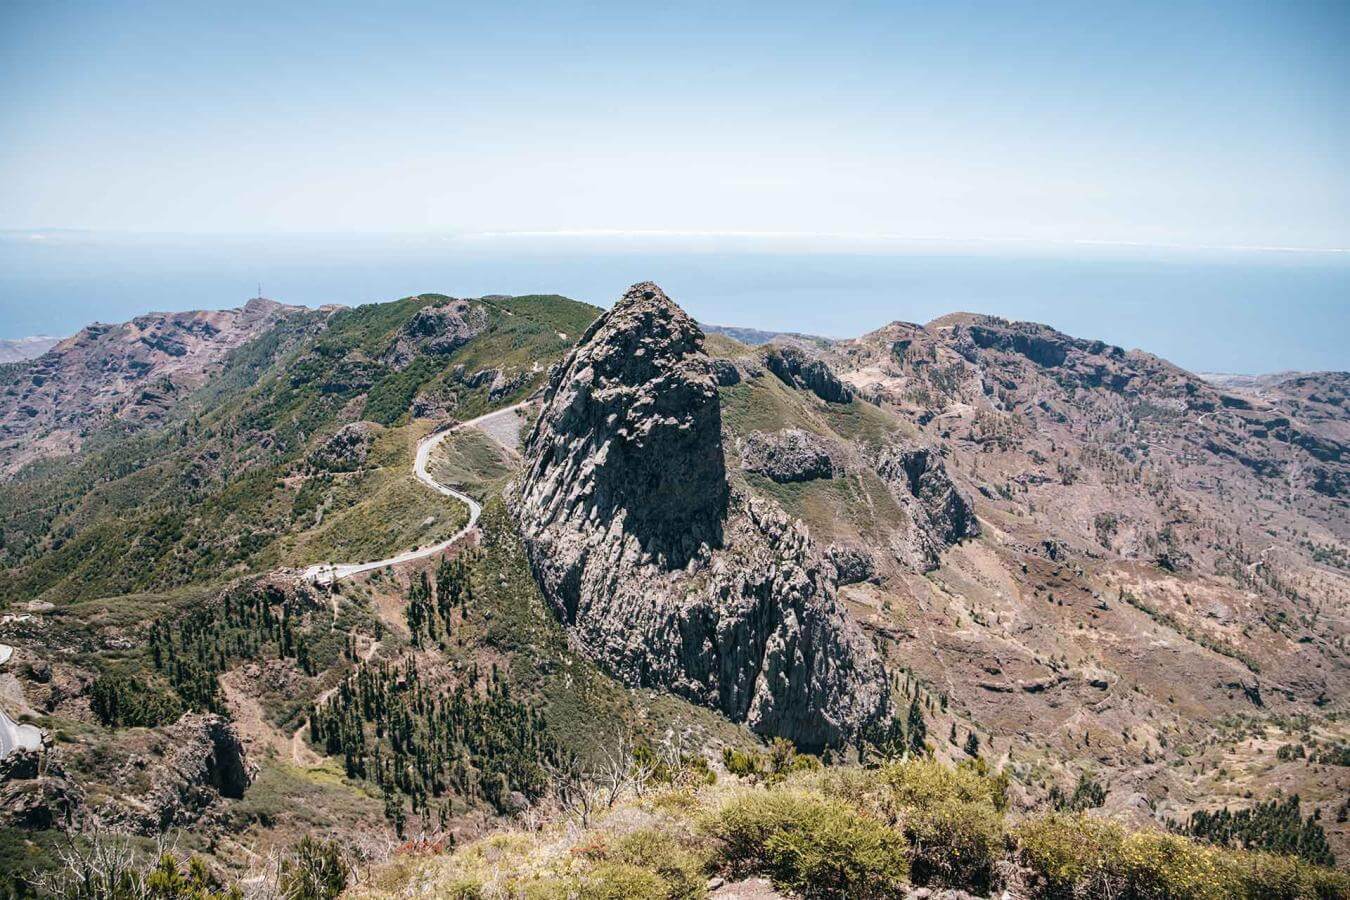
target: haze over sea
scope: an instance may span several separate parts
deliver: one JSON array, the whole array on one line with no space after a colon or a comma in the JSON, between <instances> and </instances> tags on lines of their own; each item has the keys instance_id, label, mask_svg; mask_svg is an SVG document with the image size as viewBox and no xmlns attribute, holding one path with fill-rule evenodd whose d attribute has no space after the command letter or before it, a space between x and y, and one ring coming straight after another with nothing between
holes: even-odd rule
<instances>
[{"instance_id":1,"label":"haze over sea","mask_svg":"<svg viewBox=\"0 0 1350 900\"><path fill-rule=\"evenodd\" d=\"M632 281L654 279L701 321L849 338L897 319L922 322L958 309L1042 322L1077 336L1148 350L1194 371L1259 372L1350 368L1350 253L1212 249L787 235L586 233L433 236L423 235L136 235L72 231L0 232L0 338L70 334L92 321L117 322L145 312L238 306L257 292L286 303L355 305L426 292L456 295L558 293L607 307Z\"/></svg>"}]
</instances>

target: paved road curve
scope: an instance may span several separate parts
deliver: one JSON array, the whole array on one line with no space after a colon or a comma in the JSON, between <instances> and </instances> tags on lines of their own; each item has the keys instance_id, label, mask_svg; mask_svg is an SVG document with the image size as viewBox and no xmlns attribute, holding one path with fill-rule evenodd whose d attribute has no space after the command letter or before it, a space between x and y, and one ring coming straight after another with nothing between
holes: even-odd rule
<instances>
[{"instance_id":1,"label":"paved road curve","mask_svg":"<svg viewBox=\"0 0 1350 900\"><path fill-rule=\"evenodd\" d=\"M434 545L407 551L388 558L370 562L335 564L328 563L312 565L304 571L304 577L317 584L327 584L358 574L419 559L441 552L461 539L474 528L481 514L481 505L470 496L437 482L427 471L430 454L448 435L466 428L491 425L499 417L514 416L517 410L527 405L527 401L483 415L423 438L418 444L414 465L414 475L418 481L442 494L463 502L469 509L469 519L466 525L449 538Z\"/></svg>"},{"instance_id":2,"label":"paved road curve","mask_svg":"<svg viewBox=\"0 0 1350 900\"><path fill-rule=\"evenodd\" d=\"M42 741L42 731L31 725L17 723L0 709L0 759L5 758L16 749L40 750ZM13 648L8 645L0 644L0 666L5 663L13 656Z\"/></svg>"}]
</instances>

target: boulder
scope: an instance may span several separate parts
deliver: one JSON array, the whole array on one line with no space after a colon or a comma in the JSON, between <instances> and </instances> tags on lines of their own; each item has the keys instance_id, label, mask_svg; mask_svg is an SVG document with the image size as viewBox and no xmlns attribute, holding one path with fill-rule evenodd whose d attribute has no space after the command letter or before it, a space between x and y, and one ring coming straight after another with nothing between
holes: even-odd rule
<instances>
[{"instance_id":1,"label":"boulder","mask_svg":"<svg viewBox=\"0 0 1350 900\"><path fill-rule=\"evenodd\" d=\"M747 436L741 449L742 466L747 471L762 475L780 483L796 482L833 477L836 469L830 446L820 437L799 429L787 429L777 432L752 432Z\"/></svg>"}]
</instances>

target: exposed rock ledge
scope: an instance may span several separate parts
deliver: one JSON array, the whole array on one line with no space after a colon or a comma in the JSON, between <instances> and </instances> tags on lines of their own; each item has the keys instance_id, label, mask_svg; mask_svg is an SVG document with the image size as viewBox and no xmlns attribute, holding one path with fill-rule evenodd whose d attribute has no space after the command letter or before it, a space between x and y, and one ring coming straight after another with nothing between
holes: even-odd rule
<instances>
[{"instance_id":1,"label":"exposed rock ledge","mask_svg":"<svg viewBox=\"0 0 1350 900\"><path fill-rule=\"evenodd\" d=\"M836 470L830 446L816 435L797 429L787 429L773 433L756 431L747 436L741 451L743 467L748 471L762 475L780 483L804 481L832 477Z\"/></svg>"}]
</instances>

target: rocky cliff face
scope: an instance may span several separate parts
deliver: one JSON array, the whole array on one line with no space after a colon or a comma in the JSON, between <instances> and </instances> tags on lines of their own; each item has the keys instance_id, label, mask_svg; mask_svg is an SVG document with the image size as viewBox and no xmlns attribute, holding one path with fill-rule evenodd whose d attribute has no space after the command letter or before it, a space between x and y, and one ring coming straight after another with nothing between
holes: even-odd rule
<instances>
[{"instance_id":1,"label":"rocky cliff face","mask_svg":"<svg viewBox=\"0 0 1350 900\"><path fill-rule=\"evenodd\" d=\"M769 433L756 431L747 436L741 449L742 465L747 471L763 475L779 483L786 483L831 477L836 471L830 447L819 437L799 429L785 429L778 432Z\"/></svg>"},{"instance_id":2,"label":"rocky cliff face","mask_svg":"<svg viewBox=\"0 0 1350 900\"><path fill-rule=\"evenodd\" d=\"M654 284L637 284L583 335L574 352L552 374L541 414L526 447L526 469L513 493L513 505L535 575L545 595L588 653L628 683L664 687L724 712L761 733L782 735L811 748L841 743L882 712L887 703L886 679L868 643L846 622L834 596L834 567L823 560L802 528L772 505L731 494L725 472L718 393L699 327Z\"/></svg>"},{"instance_id":3,"label":"rocky cliff face","mask_svg":"<svg viewBox=\"0 0 1350 900\"><path fill-rule=\"evenodd\" d=\"M852 390L840 380L825 362L812 357L799 346L773 344L764 351L764 361L769 370L788 386L809 390L826 402L847 403L853 398Z\"/></svg>"},{"instance_id":4,"label":"rocky cliff face","mask_svg":"<svg viewBox=\"0 0 1350 900\"><path fill-rule=\"evenodd\" d=\"M978 535L979 527L970 502L957 488L948 474L939 454L931 447L908 444L891 446L882 451L876 465L877 472L891 489L892 494L909 515L910 526L902 552L905 562L917 570L926 571L937 567L943 550L965 538Z\"/></svg>"},{"instance_id":5,"label":"rocky cliff face","mask_svg":"<svg viewBox=\"0 0 1350 900\"><path fill-rule=\"evenodd\" d=\"M480 305L456 298L446 302L422 308L410 318L400 330L384 358L386 364L400 372L421 355L446 356L452 353L488 327L487 313Z\"/></svg>"}]
</instances>

